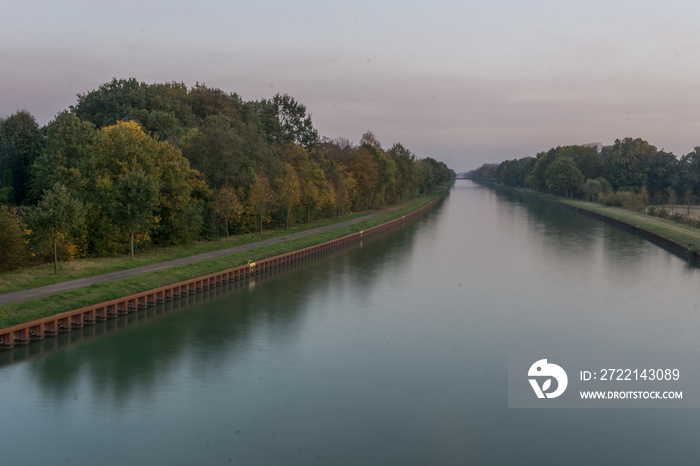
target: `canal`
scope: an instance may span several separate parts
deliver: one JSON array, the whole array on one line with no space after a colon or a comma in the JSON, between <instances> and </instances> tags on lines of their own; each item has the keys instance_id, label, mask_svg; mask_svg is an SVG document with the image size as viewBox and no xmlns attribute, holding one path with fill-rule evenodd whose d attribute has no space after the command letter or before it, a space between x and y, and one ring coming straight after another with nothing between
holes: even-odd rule
<instances>
[{"instance_id":1,"label":"canal","mask_svg":"<svg viewBox=\"0 0 700 466\"><path fill-rule=\"evenodd\" d=\"M522 351L700 351L700 271L648 241L585 216L541 201L459 180L444 201L426 215L396 231L321 258L222 287L0 354L0 456L3 464L116 465L132 464L349 465L509 464L688 463L697 458L700 410L660 409L508 409L508 353Z\"/></svg>"}]
</instances>

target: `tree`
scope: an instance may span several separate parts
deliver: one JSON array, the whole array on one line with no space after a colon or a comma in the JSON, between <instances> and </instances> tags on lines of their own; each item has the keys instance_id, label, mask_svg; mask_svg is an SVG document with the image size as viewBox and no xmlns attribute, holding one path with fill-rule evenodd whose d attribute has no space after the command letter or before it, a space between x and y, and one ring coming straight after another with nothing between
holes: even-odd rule
<instances>
[{"instance_id":1,"label":"tree","mask_svg":"<svg viewBox=\"0 0 700 466\"><path fill-rule=\"evenodd\" d=\"M332 183L326 183L325 187L320 193L320 205L323 212L323 217L325 219L329 210L331 211L338 206L338 199L336 191Z\"/></svg>"},{"instance_id":2,"label":"tree","mask_svg":"<svg viewBox=\"0 0 700 466\"><path fill-rule=\"evenodd\" d=\"M695 147L693 152L689 153L682 158L680 166L683 173L683 181L686 187L692 189L697 196L700 196L700 147Z\"/></svg>"},{"instance_id":3,"label":"tree","mask_svg":"<svg viewBox=\"0 0 700 466\"><path fill-rule=\"evenodd\" d=\"M247 210L249 217L258 219L259 223L259 229L261 235L263 231L263 223L270 222L269 212L275 201L275 194L267 178L261 174L256 174L254 182L250 190L247 202Z\"/></svg>"},{"instance_id":4,"label":"tree","mask_svg":"<svg viewBox=\"0 0 700 466\"><path fill-rule=\"evenodd\" d=\"M420 184L420 169L416 161L416 157L400 143L395 143L388 152L392 157L396 165L396 169L397 187L399 198L402 201L410 197L417 195Z\"/></svg>"},{"instance_id":5,"label":"tree","mask_svg":"<svg viewBox=\"0 0 700 466\"><path fill-rule=\"evenodd\" d=\"M280 205L284 206L286 210L286 228L289 229L291 210L301 202L301 184L296 171L290 163L285 163L283 176L280 180L278 189Z\"/></svg>"},{"instance_id":6,"label":"tree","mask_svg":"<svg viewBox=\"0 0 700 466\"><path fill-rule=\"evenodd\" d=\"M683 198L687 208L687 217L690 218L690 207L692 203L694 197L691 189L687 189L684 193Z\"/></svg>"},{"instance_id":7,"label":"tree","mask_svg":"<svg viewBox=\"0 0 700 466\"><path fill-rule=\"evenodd\" d=\"M507 185L512 186L522 186L526 184L526 178L535 165L536 161L533 157L526 157L521 159L503 162L496 171L498 180Z\"/></svg>"},{"instance_id":8,"label":"tree","mask_svg":"<svg viewBox=\"0 0 700 466\"><path fill-rule=\"evenodd\" d=\"M41 152L44 140L36 119L26 109L17 112L4 120L0 120L0 172L9 169L12 173L14 200L16 204L26 204L30 183L30 168L34 161Z\"/></svg>"},{"instance_id":9,"label":"tree","mask_svg":"<svg viewBox=\"0 0 700 466\"><path fill-rule=\"evenodd\" d=\"M221 115L213 115L206 118L198 129L192 132L185 140L183 144L183 152L190 162L192 167L203 173L207 182L215 189L228 185L247 188L253 183L253 173L265 168L267 173L276 173L279 169L280 162L278 158L272 156L270 149L262 134L240 121Z\"/></svg>"},{"instance_id":10,"label":"tree","mask_svg":"<svg viewBox=\"0 0 700 466\"><path fill-rule=\"evenodd\" d=\"M421 191L424 195L433 191L440 185L447 182L454 176L454 172L449 169L443 162L439 162L433 158L427 157L419 161L422 172Z\"/></svg>"},{"instance_id":11,"label":"tree","mask_svg":"<svg viewBox=\"0 0 700 466\"><path fill-rule=\"evenodd\" d=\"M12 172L10 169L6 169L1 172L2 177L0 179L0 204L13 205L15 201L14 196L14 185Z\"/></svg>"},{"instance_id":12,"label":"tree","mask_svg":"<svg viewBox=\"0 0 700 466\"><path fill-rule=\"evenodd\" d=\"M599 177L595 179L600 183L601 189L602 194L606 195L610 193L613 189L611 184L610 184L606 178L602 177Z\"/></svg>"},{"instance_id":13,"label":"tree","mask_svg":"<svg viewBox=\"0 0 700 466\"><path fill-rule=\"evenodd\" d=\"M646 187L647 186L642 186L639 193L638 192L637 198L639 202L643 207L645 209L647 204L649 203L650 195L649 197L649 192Z\"/></svg>"},{"instance_id":14,"label":"tree","mask_svg":"<svg viewBox=\"0 0 700 466\"><path fill-rule=\"evenodd\" d=\"M229 240L229 223L238 220L243 212L243 206L240 202L233 188L225 186L215 192L214 197L213 209L215 214L217 216L225 221L226 235L227 243Z\"/></svg>"},{"instance_id":15,"label":"tree","mask_svg":"<svg viewBox=\"0 0 700 466\"><path fill-rule=\"evenodd\" d=\"M588 200L592 202L595 201L598 195L602 191L601 184L599 181L591 179L587 179L583 185L582 190Z\"/></svg>"},{"instance_id":16,"label":"tree","mask_svg":"<svg viewBox=\"0 0 700 466\"><path fill-rule=\"evenodd\" d=\"M537 154L535 163L532 169L525 179L526 183L536 190L543 191L547 188L546 177L546 172L550 164L556 160L556 149L551 149L551 150Z\"/></svg>"},{"instance_id":17,"label":"tree","mask_svg":"<svg viewBox=\"0 0 700 466\"><path fill-rule=\"evenodd\" d=\"M29 259L24 233L17 218L7 207L0 205L0 258L0 272L12 270L26 265Z\"/></svg>"},{"instance_id":18,"label":"tree","mask_svg":"<svg viewBox=\"0 0 700 466\"><path fill-rule=\"evenodd\" d=\"M282 95L276 94L270 101L264 99L257 103L258 115L269 142L283 146L293 142L299 144L309 150L319 142L319 134L313 127L311 116L306 114L306 107L287 94Z\"/></svg>"},{"instance_id":19,"label":"tree","mask_svg":"<svg viewBox=\"0 0 700 466\"><path fill-rule=\"evenodd\" d=\"M377 205L383 205L388 201L394 190L396 185L396 165L392 159L386 156L378 142L374 138L373 133L369 132L363 136L363 142L362 147L371 154L378 169L378 181L372 193L372 202Z\"/></svg>"},{"instance_id":20,"label":"tree","mask_svg":"<svg viewBox=\"0 0 700 466\"><path fill-rule=\"evenodd\" d=\"M47 130L46 146L43 152L35 161L31 168L32 179L31 190L31 198L37 200L41 198L44 190L51 187L56 183L61 183L73 192L81 191L86 180L83 175L87 165L91 163L94 156L92 146L97 133L92 123L82 121L72 113L62 112L48 125Z\"/></svg>"},{"instance_id":21,"label":"tree","mask_svg":"<svg viewBox=\"0 0 700 466\"><path fill-rule=\"evenodd\" d=\"M155 172L159 178L159 201L155 211L158 220L157 225L153 233L153 241L158 244L167 245L181 243L185 241L189 243L194 236L193 232L201 231L203 221L202 214L202 205L211 197L211 192L202 181L200 172L190 169L188 160L174 147L169 142L159 143L155 166ZM197 193L197 190L203 188L205 192Z\"/></svg>"},{"instance_id":22,"label":"tree","mask_svg":"<svg viewBox=\"0 0 700 466\"><path fill-rule=\"evenodd\" d=\"M677 201L677 196L676 192L673 188L669 187L667 188L668 198L668 202L670 205L671 214L674 210L674 206L676 205Z\"/></svg>"},{"instance_id":23,"label":"tree","mask_svg":"<svg viewBox=\"0 0 700 466\"><path fill-rule=\"evenodd\" d=\"M657 152L650 157L646 172L647 176L647 185L650 193L656 197L660 197L668 187L678 187L680 181L679 176L681 169L681 162L671 153L662 150Z\"/></svg>"},{"instance_id":24,"label":"tree","mask_svg":"<svg viewBox=\"0 0 700 466\"><path fill-rule=\"evenodd\" d=\"M656 148L640 138L634 139L630 138L626 138L622 140L617 139L614 144L607 152L607 171L606 176L615 190L638 190L644 185L648 185L648 173L650 168L650 164L657 152Z\"/></svg>"},{"instance_id":25,"label":"tree","mask_svg":"<svg viewBox=\"0 0 700 466\"><path fill-rule=\"evenodd\" d=\"M375 188L379 182L378 166L374 159L368 150L362 147L354 151L348 167L350 173L355 182L355 189L354 210L359 211L369 208Z\"/></svg>"},{"instance_id":26,"label":"tree","mask_svg":"<svg viewBox=\"0 0 700 466\"><path fill-rule=\"evenodd\" d=\"M561 156L549 165L545 173L545 178L547 187L560 194L570 197L580 187L584 180L583 176L571 157Z\"/></svg>"},{"instance_id":27,"label":"tree","mask_svg":"<svg viewBox=\"0 0 700 466\"><path fill-rule=\"evenodd\" d=\"M211 88L203 84L197 83L189 92L186 100L197 120L201 122L211 116L217 115L226 117L235 120L240 120L240 113L238 107L238 99L233 95L229 95L220 89L216 88Z\"/></svg>"},{"instance_id":28,"label":"tree","mask_svg":"<svg viewBox=\"0 0 700 466\"><path fill-rule=\"evenodd\" d=\"M100 85L98 89L82 94L78 94L78 101L76 105L70 107L73 113L82 120L91 122L98 128L114 125L119 121L138 119L142 124L147 122L141 120L147 118L148 114L146 110L146 85L133 78L127 79L119 79L113 78L111 82Z\"/></svg>"},{"instance_id":29,"label":"tree","mask_svg":"<svg viewBox=\"0 0 700 466\"><path fill-rule=\"evenodd\" d=\"M146 232L153 223L154 217L153 212L158 202L158 180L154 175L145 173L142 169L136 169L118 176L112 190L113 204L111 208L111 213L114 221L128 231L130 238L130 258L134 260L134 237L137 232Z\"/></svg>"},{"instance_id":30,"label":"tree","mask_svg":"<svg viewBox=\"0 0 700 466\"><path fill-rule=\"evenodd\" d=\"M573 145L556 148L557 156L567 156L572 158L585 178L593 179L602 175L604 167L603 159L597 150L597 145Z\"/></svg>"},{"instance_id":31,"label":"tree","mask_svg":"<svg viewBox=\"0 0 700 466\"><path fill-rule=\"evenodd\" d=\"M82 203L71 194L66 187L57 182L51 189L46 192L43 198L39 201L37 210L30 217L30 224L35 232L40 232L49 236L53 245L54 265L54 273L58 274L58 261L57 244L60 237L69 235L74 230L84 222L84 213Z\"/></svg>"}]
</instances>

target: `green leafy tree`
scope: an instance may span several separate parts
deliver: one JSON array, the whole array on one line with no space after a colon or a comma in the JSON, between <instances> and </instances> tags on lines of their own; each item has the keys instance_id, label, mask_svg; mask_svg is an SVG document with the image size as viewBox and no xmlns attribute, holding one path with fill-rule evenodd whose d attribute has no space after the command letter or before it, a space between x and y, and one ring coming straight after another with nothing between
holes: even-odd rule
<instances>
[{"instance_id":1,"label":"green leafy tree","mask_svg":"<svg viewBox=\"0 0 700 466\"><path fill-rule=\"evenodd\" d=\"M139 232L146 232L153 225L154 217L153 212L158 204L158 179L152 174L148 174L139 168L117 176L112 191L113 203L111 209L112 217L117 224L122 226L129 234L130 240L130 258L134 260L134 242L135 234Z\"/></svg>"},{"instance_id":2,"label":"green leafy tree","mask_svg":"<svg viewBox=\"0 0 700 466\"><path fill-rule=\"evenodd\" d=\"M673 154L661 150L652 155L646 168L647 184L651 196L655 198L661 197L668 187L678 187L680 184L680 180L682 169L682 162L677 159Z\"/></svg>"},{"instance_id":3,"label":"green leafy tree","mask_svg":"<svg viewBox=\"0 0 700 466\"><path fill-rule=\"evenodd\" d=\"M10 169L6 169L2 172L2 176L0 179L0 204L5 204L9 206L14 204L15 200L14 195L14 185L12 172Z\"/></svg>"},{"instance_id":4,"label":"green leafy tree","mask_svg":"<svg viewBox=\"0 0 700 466\"><path fill-rule=\"evenodd\" d=\"M396 182L400 201L416 196L418 192L420 184L420 169L418 165L414 154L400 143L395 143L388 152L392 157L396 165Z\"/></svg>"},{"instance_id":5,"label":"green leafy tree","mask_svg":"<svg viewBox=\"0 0 700 466\"><path fill-rule=\"evenodd\" d=\"M103 84L97 89L83 94L78 94L78 101L76 105L70 107L73 113L82 120L90 122L99 128L115 125L118 121L137 120L143 124L141 120L148 116L146 109L146 85L133 78L127 79L118 79L114 78L111 82Z\"/></svg>"},{"instance_id":6,"label":"green leafy tree","mask_svg":"<svg viewBox=\"0 0 700 466\"><path fill-rule=\"evenodd\" d=\"M546 171L551 163L557 158L555 149L551 149L551 150L537 154L535 163L530 173L526 177L525 182L537 191L543 191L547 188L546 177Z\"/></svg>"},{"instance_id":7,"label":"green leafy tree","mask_svg":"<svg viewBox=\"0 0 700 466\"><path fill-rule=\"evenodd\" d=\"M439 162L433 158L428 157L420 160L420 164L422 172L422 182L421 193L426 194L432 192L440 185L449 181L455 174L442 162Z\"/></svg>"},{"instance_id":8,"label":"green leafy tree","mask_svg":"<svg viewBox=\"0 0 700 466\"><path fill-rule=\"evenodd\" d=\"M186 138L183 144L183 154L188 158L192 167L203 173L207 182L215 189L228 185L246 188L250 187L253 182L252 174L264 168L266 172L275 174L281 171L281 164L279 158L275 157L266 141L263 135L254 128L247 126L241 121L222 115L214 115L206 118L200 127Z\"/></svg>"},{"instance_id":9,"label":"green leafy tree","mask_svg":"<svg viewBox=\"0 0 700 466\"><path fill-rule=\"evenodd\" d=\"M30 168L42 150L44 141L43 136L36 120L28 111L22 110L0 121L0 173L8 169L12 172L13 190L15 204L27 204L30 184Z\"/></svg>"},{"instance_id":10,"label":"green leafy tree","mask_svg":"<svg viewBox=\"0 0 700 466\"><path fill-rule=\"evenodd\" d=\"M184 241L190 242L194 236L192 232L201 230L203 222L202 214L203 210L203 204L209 199L211 192L202 181L200 172L190 169L189 163L179 150L174 147L168 142L158 143L158 151L155 163L154 172L159 178L159 200L155 212L158 221L152 238L155 243L163 245L178 244ZM204 192L198 193L202 188Z\"/></svg>"},{"instance_id":11,"label":"green leafy tree","mask_svg":"<svg viewBox=\"0 0 700 466\"><path fill-rule=\"evenodd\" d=\"M309 150L319 142L319 136L312 123L311 116L306 114L306 107L291 96L277 94L270 100L261 100L257 105L259 119L270 143L282 146L292 143L299 144Z\"/></svg>"},{"instance_id":12,"label":"green leafy tree","mask_svg":"<svg viewBox=\"0 0 700 466\"><path fill-rule=\"evenodd\" d=\"M44 190L51 187L56 183L61 183L73 192L80 192L84 190L86 180L83 176L85 170L94 158L93 143L97 134L93 124L89 122L82 121L72 113L62 112L48 125L47 130L46 146L42 153L35 161L31 168L32 176L31 197L37 200L42 197Z\"/></svg>"},{"instance_id":13,"label":"green leafy tree","mask_svg":"<svg viewBox=\"0 0 700 466\"><path fill-rule=\"evenodd\" d=\"M609 148L607 155L607 165L606 176L615 190L638 190L644 185L648 185L648 174L651 162L657 152L656 147L641 139L626 138L622 140L617 139L612 147Z\"/></svg>"},{"instance_id":14,"label":"green leafy tree","mask_svg":"<svg viewBox=\"0 0 700 466\"><path fill-rule=\"evenodd\" d=\"M591 179L587 179L583 185L582 190L587 200L592 202L596 200L598 196L602 191L601 184L599 181Z\"/></svg>"},{"instance_id":15,"label":"green leafy tree","mask_svg":"<svg viewBox=\"0 0 700 466\"><path fill-rule=\"evenodd\" d=\"M562 155L549 165L545 173L545 178L547 187L557 193L565 196L570 197L577 191L584 181L584 178L573 159Z\"/></svg>"},{"instance_id":16,"label":"green leafy tree","mask_svg":"<svg viewBox=\"0 0 700 466\"><path fill-rule=\"evenodd\" d=\"M613 191L612 185L610 184L606 178L602 177L599 177L595 179L600 183L601 191L603 195L607 195L611 192Z\"/></svg>"},{"instance_id":17,"label":"green leafy tree","mask_svg":"<svg viewBox=\"0 0 700 466\"><path fill-rule=\"evenodd\" d=\"M239 99L234 95L230 95L217 88L211 88L203 84L196 83L187 96L186 102L190 107L195 117L199 122L203 122L208 117L217 115L226 117L236 121L241 119L239 108Z\"/></svg>"},{"instance_id":18,"label":"green leafy tree","mask_svg":"<svg viewBox=\"0 0 700 466\"><path fill-rule=\"evenodd\" d=\"M604 166L604 162L597 149L597 145L572 145L560 147L556 149L557 156L567 156L573 159L579 169L585 178L594 179L603 174Z\"/></svg>"},{"instance_id":19,"label":"green leafy tree","mask_svg":"<svg viewBox=\"0 0 700 466\"><path fill-rule=\"evenodd\" d=\"M696 196L700 196L700 147L695 147L693 152L691 152L682 157L679 167L683 174L683 180L687 187L693 190Z\"/></svg>"},{"instance_id":20,"label":"green leafy tree","mask_svg":"<svg viewBox=\"0 0 700 466\"><path fill-rule=\"evenodd\" d=\"M77 199L61 183L56 183L52 188L48 190L38 204L37 209L29 218L30 225L35 232L47 235L53 244L54 272L58 274L58 257L57 246L59 238L67 236L84 222L83 204Z\"/></svg>"}]
</instances>

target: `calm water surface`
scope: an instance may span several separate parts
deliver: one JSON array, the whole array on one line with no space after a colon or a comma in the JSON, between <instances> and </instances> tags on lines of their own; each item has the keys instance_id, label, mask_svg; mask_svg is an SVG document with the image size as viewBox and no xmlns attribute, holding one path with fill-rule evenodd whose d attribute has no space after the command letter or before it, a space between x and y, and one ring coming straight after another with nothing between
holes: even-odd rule
<instances>
[{"instance_id":1,"label":"calm water surface","mask_svg":"<svg viewBox=\"0 0 700 466\"><path fill-rule=\"evenodd\" d=\"M700 351L700 272L679 258L642 239L589 218L539 201L458 180L449 197L428 215L398 231L313 262L205 293L0 354L0 456L3 464L60 464L97 465L154 464L331 465L388 464L696 464L699 457L700 410L644 409L517 410L507 408L507 355L509 351L666 350Z\"/></svg>"}]
</instances>

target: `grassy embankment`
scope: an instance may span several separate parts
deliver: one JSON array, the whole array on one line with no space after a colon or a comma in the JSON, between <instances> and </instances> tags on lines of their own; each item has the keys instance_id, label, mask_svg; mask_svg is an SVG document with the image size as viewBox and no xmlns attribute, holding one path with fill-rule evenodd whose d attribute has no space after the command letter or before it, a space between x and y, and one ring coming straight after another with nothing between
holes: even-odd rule
<instances>
[{"instance_id":1,"label":"grassy embankment","mask_svg":"<svg viewBox=\"0 0 700 466\"><path fill-rule=\"evenodd\" d=\"M549 200L569 205L625 222L663 237L690 248L695 251L700 251L700 230L696 228L674 222L670 220L655 217L639 212L632 211L617 207L612 207L590 202L565 198L533 191L517 187L517 191Z\"/></svg>"},{"instance_id":2,"label":"grassy embankment","mask_svg":"<svg viewBox=\"0 0 700 466\"><path fill-rule=\"evenodd\" d=\"M340 218L331 218L324 220L318 220L309 224L295 226L289 229L265 230L263 234L253 233L231 236L229 243L224 237L214 241L198 241L188 245L180 245L163 248L156 248L146 252L137 253L132 261L127 254L115 257L88 258L59 263L59 274L54 274L53 263L48 263L38 266L0 273L0 294L45 286L66 281L130 269L237 246L293 234L365 216L376 212L375 210L349 214Z\"/></svg>"},{"instance_id":3,"label":"grassy embankment","mask_svg":"<svg viewBox=\"0 0 700 466\"><path fill-rule=\"evenodd\" d=\"M437 193L408 203L402 208L356 224L272 245L195 263L106 283L93 285L45 297L7 304L0 307L0 328L5 328L45 317L122 297L246 264L250 260L255 261L300 249L364 230L407 214L444 195L444 190ZM261 240L266 236L252 235L239 243L205 244L194 252L195 248L187 249L185 253L176 250L172 255L158 255L134 266L144 265L163 261L216 249L220 249ZM112 265L99 264L99 259L93 267L86 267L80 271L81 276L89 276L129 268L124 263L116 263ZM272 236L284 236L294 232L290 229L268 233ZM327 223L334 223L369 214L366 212ZM317 223L303 229L319 227L323 225ZM52 283L48 280L45 284Z\"/></svg>"}]
</instances>

